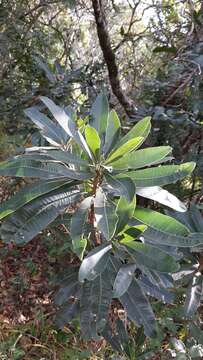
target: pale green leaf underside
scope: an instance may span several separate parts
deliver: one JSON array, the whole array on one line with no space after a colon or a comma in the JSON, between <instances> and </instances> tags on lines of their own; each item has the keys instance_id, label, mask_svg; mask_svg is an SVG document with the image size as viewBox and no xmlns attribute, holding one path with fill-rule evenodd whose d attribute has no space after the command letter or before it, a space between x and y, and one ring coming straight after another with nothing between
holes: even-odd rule
<instances>
[{"instance_id":1,"label":"pale green leaf underside","mask_svg":"<svg viewBox=\"0 0 203 360\"><path fill-rule=\"evenodd\" d=\"M86 279L87 280L91 281L95 279L99 274L103 272L108 261L108 252L111 250L112 246L111 244L108 245L104 244L106 245L101 245L92 250L84 260L83 260L79 270L79 281L82 282Z\"/></svg>"},{"instance_id":2,"label":"pale green leaf underside","mask_svg":"<svg viewBox=\"0 0 203 360\"><path fill-rule=\"evenodd\" d=\"M154 187L149 187L137 188L136 190L136 194L141 196L152 200L158 202L171 208L174 210L181 212L185 212L187 211L187 207L175 196L168 192L168 191L157 186L152 186Z\"/></svg>"},{"instance_id":3,"label":"pale green leaf underside","mask_svg":"<svg viewBox=\"0 0 203 360\"><path fill-rule=\"evenodd\" d=\"M81 248L86 245L86 241L82 242L84 233L84 226L87 220L88 214L88 210L89 210L92 199L92 197L88 197L82 201L79 207L72 216L70 230L70 235L72 239L73 249L76 253L78 256L78 250L80 254L82 252Z\"/></svg>"},{"instance_id":4,"label":"pale green leaf underside","mask_svg":"<svg viewBox=\"0 0 203 360\"><path fill-rule=\"evenodd\" d=\"M94 201L95 218L96 226L101 232L107 241L111 239L112 238L114 234L116 229L116 225L118 220L117 216L115 212L115 206L107 200L105 193L103 192L101 188L99 188L96 193L96 195Z\"/></svg>"}]
</instances>

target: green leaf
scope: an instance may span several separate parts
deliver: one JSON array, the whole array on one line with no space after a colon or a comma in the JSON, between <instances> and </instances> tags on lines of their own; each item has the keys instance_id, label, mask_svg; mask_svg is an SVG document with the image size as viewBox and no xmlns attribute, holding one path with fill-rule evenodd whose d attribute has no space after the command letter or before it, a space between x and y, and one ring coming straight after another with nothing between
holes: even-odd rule
<instances>
[{"instance_id":1,"label":"green leaf","mask_svg":"<svg viewBox=\"0 0 203 360\"><path fill-rule=\"evenodd\" d=\"M105 326L107 321L109 308L112 297L112 286L109 277L109 273L107 269L102 273L96 279L90 282L87 281L83 284L81 298L80 317L80 321L81 329L82 333L85 338L93 338L99 340L98 333L100 334Z\"/></svg>"},{"instance_id":2,"label":"green leaf","mask_svg":"<svg viewBox=\"0 0 203 360\"><path fill-rule=\"evenodd\" d=\"M59 125L63 128L68 135L68 136L73 137L73 129L75 130L74 124L64 109L55 104L52 100L47 97L43 96L40 96L40 99L46 106L50 111L54 117L57 121Z\"/></svg>"},{"instance_id":3,"label":"green leaf","mask_svg":"<svg viewBox=\"0 0 203 360\"><path fill-rule=\"evenodd\" d=\"M142 170L134 171L125 174L125 175L130 176L135 183L137 187L160 186L172 183L174 183L191 174L195 167L195 163L193 162L190 162L179 165L168 165L156 167L151 168Z\"/></svg>"},{"instance_id":4,"label":"green leaf","mask_svg":"<svg viewBox=\"0 0 203 360\"><path fill-rule=\"evenodd\" d=\"M79 270L79 281L82 282L86 279L87 280L91 281L95 279L101 272L103 272L106 266L109 259L108 254L112 247L112 245L110 244L107 245L106 244L98 246L91 251L89 253L87 257L83 260Z\"/></svg>"},{"instance_id":5,"label":"green leaf","mask_svg":"<svg viewBox=\"0 0 203 360\"><path fill-rule=\"evenodd\" d=\"M56 77L50 69L47 63L43 57L38 55L39 56L34 55L33 57L37 64L39 68L43 71L46 76L48 80L54 84L56 83Z\"/></svg>"},{"instance_id":6,"label":"green leaf","mask_svg":"<svg viewBox=\"0 0 203 360\"><path fill-rule=\"evenodd\" d=\"M69 164L79 165L88 167L89 165L88 161L85 160L73 154L68 151L59 150L55 148L43 147L36 147L36 151L35 148L28 148L26 151L26 155L30 160L30 156L35 155L39 156L39 159L44 156L44 157L46 161L46 157L52 159Z\"/></svg>"},{"instance_id":7,"label":"green leaf","mask_svg":"<svg viewBox=\"0 0 203 360\"><path fill-rule=\"evenodd\" d=\"M106 325L102 333L102 335L105 339L112 347L115 350L121 354L121 353L126 355L127 359L131 359L131 360L135 359L135 344L133 340L129 338L128 330L126 325L126 321L118 318L114 322L113 328L112 330L111 319ZM114 356L113 355L112 360L123 360L124 358L120 356Z\"/></svg>"},{"instance_id":8,"label":"green leaf","mask_svg":"<svg viewBox=\"0 0 203 360\"><path fill-rule=\"evenodd\" d=\"M125 293L119 298L127 313L128 318L134 322L138 326L144 325L144 331L146 335L151 337L155 335L156 331L155 317L152 309L148 301L141 288L134 278L129 287Z\"/></svg>"},{"instance_id":9,"label":"green leaf","mask_svg":"<svg viewBox=\"0 0 203 360\"><path fill-rule=\"evenodd\" d=\"M153 246L139 242L135 241L133 241L126 236L123 240L120 241L120 242L134 251L129 253L133 255L134 255L136 263L140 265L145 266L153 270L165 273L172 273L178 271L179 267L179 264L175 261L173 257L169 255L157 248Z\"/></svg>"},{"instance_id":10,"label":"green leaf","mask_svg":"<svg viewBox=\"0 0 203 360\"><path fill-rule=\"evenodd\" d=\"M145 275L141 275L137 281L146 295L150 295L150 296L162 301L162 302L170 304L173 303L175 296L174 297L175 294L169 291L163 287L163 285L156 284L151 282L149 278Z\"/></svg>"},{"instance_id":11,"label":"green leaf","mask_svg":"<svg viewBox=\"0 0 203 360\"><path fill-rule=\"evenodd\" d=\"M52 100L47 97L43 96L40 97L40 98L42 102L46 105L56 120L69 136L73 138L78 145L80 145L83 150L87 153L90 158L91 159L92 159L92 155L83 136L77 128L76 123L72 121L68 114L66 113L64 109L56 105Z\"/></svg>"},{"instance_id":12,"label":"green leaf","mask_svg":"<svg viewBox=\"0 0 203 360\"><path fill-rule=\"evenodd\" d=\"M78 290L80 286L79 282L78 282L78 267L77 269L73 269L73 270L72 272L69 272L62 281L61 280L59 285L60 285L59 289L54 297L54 304L58 306L62 306L63 305L68 301L70 297L74 296L77 291L78 293ZM74 271L75 270L77 270L77 271Z\"/></svg>"},{"instance_id":13,"label":"green leaf","mask_svg":"<svg viewBox=\"0 0 203 360\"><path fill-rule=\"evenodd\" d=\"M66 177L71 179L82 180L90 179L93 175L87 171L79 171L73 170L59 163L54 162L50 161L38 161L26 159L22 159L17 157L16 159L7 161L0 163L0 175L4 176L25 177L36 177L48 179L60 178L61 177Z\"/></svg>"},{"instance_id":14,"label":"green leaf","mask_svg":"<svg viewBox=\"0 0 203 360\"><path fill-rule=\"evenodd\" d=\"M112 238L114 234L116 229L116 225L118 220L117 216L115 212L115 206L107 200L105 193L103 192L101 188L99 188L96 193L95 200L94 198L94 203L95 219L97 228L99 229L107 241L108 241Z\"/></svg>"},{"instance_id":15,"label":"green leaf","mask_svg":"<svg viewBox=\"0 0 203 360\"><path fill-rule=\"evenodd\" d=\"M30 107L24 111L25 113L34 123L41 131L42 136L50 143L57 146L60 145L66 144L69 138L68 134L67 133L60 125L55 123L45 115L40 112L36 107Z\"/></svg>"},{"instance_id":16,"label":"green leaf","mask_svg":"<svg viewBox=\"0 0 203 360\"><path fill-rule=\"evenodd\" d=\"M124 294L127 290L131 283L133 279L135 268L136 270L136 266L137 265L133 264L122 265L118 272L113 286L113 297L118 298Z\"/></svg>"},{"instance_id":17,"label":"green leaf","mask_svg":"<svg viewBox=\"0 0 203 360\"><path fill-rule=\"evenodd\" d=\"M141 137L138 137L131 139L127 141L127 142L123 144L116 150L110 154L110 155L105 162L105 164L107 164L111 163L118 158L122 157L125 154L132 151L133 150L137 149L142 143L143 142L143 138Z\"/></svg>"},{"instance_id":18,"label":"green leaf","mask_svg":"<svg viewBox=\"0 0 203 360\"><path fill-rule=\"evenodd\" d=\"M188 228L178 221L171 217L160 213L150 209L140 208L136 208L134 212L134 217L148 226L152 227L155 229L169 233L173 235L178 235L185 236L189 235L190 232L189 232Z\"/></svg>"},{"instance_id":19,"label":"green leaf","mask_svg":"<svg viewBox=\"0 0 203 360\"><path fill-rule=\"evenodd\" d=\"M146 224L148 227L144 234L144 239L156 245L166 245L178 247L194 247L198 245L203 244L203 233L190 233L188 229L182 224L173 218L166 215L161 214L153 210L147 209L136 208L134 215L135 218L142 223Z\"/></svg>"},{"instance_id":20,"label":"green leaf","mask_svg":"<svg viewBox=\"0 0 203 360\"><path fill-rule=\"evenodd\" d=\"M192 203L190 203L190 206L187 212L185 213L181 213L177 212L167 211L167 215L175 217L175 218L186 226L187 226L190 231L193 232L203 232L203 226L202 215L200 211L198 209L198 205L196 205Z\"/></svg>"},{"instance_id":21,"label":"green leaf","mask_svg":"<svg viewBox=\"0 0 203 360\"><path fill-rule=\"evenodd\" d=\"M95 101L92 106L91 113L92 117L91 126L93 126L95 128L99 135L104 134L105 134L106 128L107 128L107 124L109 113L109 107L107 97L102 93L98 95Z\"/></svg>"},{"instance_id":22,"label":"green leaf","mask_svg":"<svg viewBox=\"0 0 203 360\"><path fill-rule=\"evenodd\" d=\"M135 195L135 185L133 181L128 177L124 177L119 179L112 176L108 174L106 174L105 177L106 180L110 190L115 191L116 194L123 197L129 202L131 202L133 199Z\"/></svg>"},{"instance_id":23,"label":"green leaf","mask_svg":"<svg viewBox=\"0 0 203 360\"><path fill-rule=\"evenodd\" d=\"M134 127L120 140L116 146L116 148L118 148L123 145L130 140L135 138L136 137L142 137L142 143L144 142L148 135L150 131L151 127L151 117L146 117L134 125Z\"/></svg>"},{"instance_id":24,"label":"green leaf","mask_svg":"<svg viewBox=\"0 0 203 360\"><path fill-rule=\"evenodd\" d=\"M115 170L120 169L138 169L147 166L153 165L160 162L161 161L172 151L172 148L168 146L161 146L159 147L155 147L138 150L130 153L117 160L113 161L112 165ZM167 157L166 160L168 159Z\"/></svg>"},{"instance_id":25,"label":"green leaf","mask_svg":"<svg viewBox=\"0 0 203 360\"><path fill-rule=\"evenodd\" d=\"M73 319L77 317L80 309L80 303L78 299L76 298L74 302L67 302L57 311L55 320L55 324L58 329L63 329L66 324L67 324Z\"/></svg>"},{"instance_id":26,"label":"green leaf","mask_svg":"<svg viewBox=\"0 0 203 360\"><path fill-rule=\"evenodd\" d=\"M131 237L131 240L135 240L134 239L139 237L142 233L144 233L147 228L147 226L145 225L138 225L134 226L126 225L126 226L123 231L126 234L130 237Z\"/></svg>"},{"instance_id":27,"label":"green leaf","mask_svg":"<svg viewBox=\"0 0 203 360\"><path fill-rule=\"evenodd\" d=\"M136 190L136 194L149 199L156 201L173 209L180 212L184 212L187 211L187 207L175 196L170 193L166 190L162 189L163 188L156 186L152 187L137 188Z\"/></svg>"},{"instance_id":28,"label":"green leaf","mask_svg":"<svg viewBox=\"0 0 203 360\"><path fill-rule=\"evenodd\" d=\"M116 213L118 217L118 221L116 229L116 233L117 233L121 232L128 222L132 217L133 216L136 205L136 198L135 196L131 202L130 202L125 199L127 198L121 197L120 197L119 201L118 201L116 209Z\"/></svg>"},{"instance_id":29,"label":"green leaf","mask_svg":"<svg viewBox=\"0 0 203 360\"><path fill-rule=\"evenodd\" d=\"M101 144L101 141L97 131L96 130L96 129L88 125L85 128L85 135L87 143L95 158L98 158Z\"/></svg>"},{"instance_id":30,"label":"green leaf","mask_svg":"<svg viewBox=\"0 0 203 360\"><path fill-rule=\"evenodd\" d=\"M114 111L116 110L112 110L108 118L108 122L105 139L104 149L103 149L105 156L106 157L108 153L112 150L118 140L121 124L120 126L120 121L116 112Z\"/></svg>"},{"instance_id":31,"label":"green leaf","mask_svg":"<svg viewBox=\"0 0 203 360\"><path fill-rule=\"evenodd\" d=\"M8 243L13 241L18 244L23 244L29 241L41 231L45 228L63 211L69 206L80 199L81 194L78 190L72 189L67 189L66 184L64 187L60 188L33 200L22 208L19 209L13 214L2 224L1 231L1 237L4 242Z\"/></svg>"},{"instance_id":32,"label":"green leaf","mask_svg":"<svg viewBox=\"0 0 203 360\"><path fill-rule=\"evenodd\" d=\"M70 235L72 239L73 249L76 254L80 256L80 260L83 255L87 242L86 239L83 239L84 233L84 227L87 220L88 214L88 210L89 210L92 199L92 197L88 197L82 201L79 207L72 216L70 230Z\"/></svg>"},{"instance_id":33,"label":"green leaf","mask_svg":"<svg viewBox=\"0 0 203 360\"><path fill-rule=\"evenodd\" d=\"M74 182L72 182L62 179L57 180L53 179L55 180L47 180L36 182L35 183L28 186L26 186L19 191L7 201L1 204L0 207L0 219L2 219L7 216L13 213L18 209L36 198L44 194L46 194L55 189L59 188L64 185L66 184L70 186L74 186Z\"/></svg>"}]
</instances>

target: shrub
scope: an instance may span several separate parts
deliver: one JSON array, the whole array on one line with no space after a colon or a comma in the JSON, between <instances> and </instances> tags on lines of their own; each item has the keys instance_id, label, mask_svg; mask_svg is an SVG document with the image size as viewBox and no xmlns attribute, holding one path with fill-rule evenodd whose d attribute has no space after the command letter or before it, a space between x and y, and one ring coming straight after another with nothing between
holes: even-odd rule
<instances>
[{"instance_id":1,"label":"shrub","mask_svg":"<svg viewBox=\"0 0 203 360\"><path fill-rule=\"evenodd\" d=\"M140 120L126 135L121 136L121 125L115 110L109 111L107 99L102 93L97 98L92 107L89 121L77 120L75 114L54 104L52 100L41 96L42 101L53 115L52 119L41 112L35 107L28 108L25 113L41 131L49 146L27 148L23 154L0 164L0 175L7 176L39 178L30 185L22 189L8 201L1 205L1 219L6 217L1 230L2 240L7 243L12 242L21 245L29 241L56 219L66 223L72 243L72 250L79 258L73 267L64 270L64 275L61 281L61 287L56 296L55 301L60 308L56 321L60 328L79 314L82 333L88 338L98 339L101 334L118 350L124 349L130 355L124 344L129 342L124 322L119 319L112 320L110 304L124 307L128 318L139 327L143 326L145 335L153 337L156 333L155 316L147 296L148 295L168 303L173 302L173 294L168 290L174 285L171 274L179 270L180 255L176 249L180 247L192 247L203 243L203 237L198 233L193 233L176 219L148 208L136 207L136 195L153 200L181 212L187 211L185 205L161 186L175 182L190 174L194 168L195 163L187 163L176 165L161 165L172 160L171 153L172 149L168 146L138 149L144 142L150 131L150 117Z\"/></svg>"}]
</instances>

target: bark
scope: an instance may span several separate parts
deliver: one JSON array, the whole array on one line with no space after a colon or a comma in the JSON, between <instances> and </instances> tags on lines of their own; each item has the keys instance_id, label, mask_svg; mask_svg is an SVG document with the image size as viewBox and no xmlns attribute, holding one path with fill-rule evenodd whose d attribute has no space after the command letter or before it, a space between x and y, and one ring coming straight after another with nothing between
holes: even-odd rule
<instances>
[{"instance_id":1,"label":"bark","mask_svg":"<svg viewBox=\"0 0 203 360\"><path fill-rule=\"evenodd\" d=\"M104 9L104 0L92 0L92 3L94 11L94 15L96 23L98 36L101 49L103 53L104 59L107 66L109 78L112 90L119 102L123 107L127 115L131 117L135 114L136 108L131 99L129 99L122 89L119 77L118 67L117 67L115 54L111 46L110 38L107 27L107 23L105 14Z\"/></svg>"}]
</instances>

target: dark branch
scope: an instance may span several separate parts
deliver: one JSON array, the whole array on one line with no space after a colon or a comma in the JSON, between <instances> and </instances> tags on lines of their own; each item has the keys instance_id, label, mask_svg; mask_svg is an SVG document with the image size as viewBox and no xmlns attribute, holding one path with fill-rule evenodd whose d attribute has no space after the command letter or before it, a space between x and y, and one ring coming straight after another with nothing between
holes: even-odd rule
<instances>
[{"instance_id":1,"label":"dark branch","mask_svg":"<svg viewBox=\"0 0 203 360\"><path fill-rule=\"evenodd\" d=\"M107 67L109 76L110 83L114 94L117 98L119 102L123 107L128 116L130 117L135 114L136 108L133 104L132 100L128 98L128 97L124 92L121 87L115 55L114 51L112 49L109 35L107 27L107 23L104 10L103 4L103 0L92 0L92 4L93 6L95 19L97 27L97 32L100 44Z\"/></svg>"}]
</instances>

